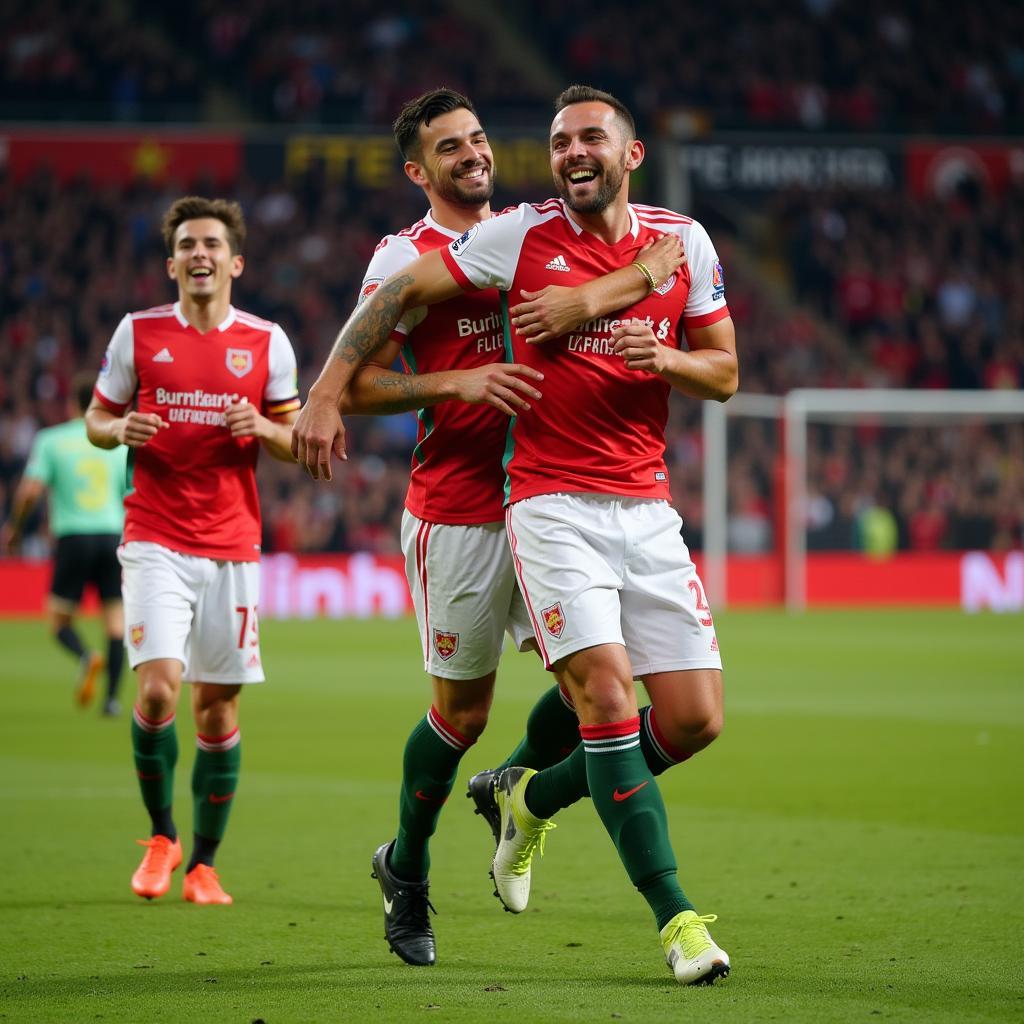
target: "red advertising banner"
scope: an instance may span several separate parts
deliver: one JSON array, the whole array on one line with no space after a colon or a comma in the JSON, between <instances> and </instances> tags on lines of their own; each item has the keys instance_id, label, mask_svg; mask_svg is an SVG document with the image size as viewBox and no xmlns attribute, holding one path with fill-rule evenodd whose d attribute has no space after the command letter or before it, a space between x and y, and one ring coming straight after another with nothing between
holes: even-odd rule
<instances>
[{"instance_id":1,"label":"red advertising banner","mask_svg":"<svg viewBox=\"0 0 1024 1024\"><path fill-rule=\"evenodd\" d=\"M944 198L951 194L962 181L971 180L977 182L983 190L998 196L1002 194L1011 182L1024 180L1024 145L1016 145L964 141L955 143L945 142L912 142L907 146L905 160L907 186L912 195L926 198L937 197Z\"/></svg>"},{"instance_id":2,"label":"red advertising banner","mask_svg":"<svg viewBox=\"0 0 1024 1024\"><path fill-rule=\"evenodd\" d=\"M0 152L6 152L7 167L16 182L44 168L50 169L61 182L83 177L97 184L126 184L139 179L188 187L207 179L217 186L232 186L237 180L242 164L242 140L236 136L177 135L163 132L141 133L98 132L93 134L47 132L43 134L25 132L0 136Z\"/></svg>"},{"instance_id":3,"label":"red advertising banner","mask_svg":"<svg viewBox=\"0 0 1024 1024\"><path fill-rule=\"evenodd\" d=\"M1024 612L1024 550L997 555L982 552L908 553L877 561L854 553L810 553L807 562L807 594L809 607L897 605L960 607L967 611ZM400 616L412 612L402 556L268 554L261 562L261 616L265 618L355 618ZM47 563L8 560L0 562L0 617L42 615L51 575ZM778 560L770 557L733 557L728 562L729 606L750 607L780 604L782 588ZM90 599L85 610L95 610L95 601Z\"/></svg>"}]
</instances>

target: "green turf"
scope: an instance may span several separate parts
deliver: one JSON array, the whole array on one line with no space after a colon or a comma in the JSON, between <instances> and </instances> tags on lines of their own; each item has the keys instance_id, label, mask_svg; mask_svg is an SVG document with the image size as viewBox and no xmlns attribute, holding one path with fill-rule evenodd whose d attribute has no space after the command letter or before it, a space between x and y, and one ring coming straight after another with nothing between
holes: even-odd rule
<instances>
[{"instance_id":1,"label":"green turf","mask_svg":"<svg viewBox=\"0 0 1024 1024\"><path fill-rule=\"evenodd\" d=\"M3 659L0 731L0 1021L468 1021L1004 1021L1024 1019L1022 882L1024 878L1024 638L1021 617L902 612L785 614L732 612L718 621L727 670L727 730L709 752L661 778L685 888L700 910L720 914L712 933L733 956L733 976L713 989L681 989L669 979L649 912L629 884L588 802L564 812L535 873L532 907L518 918L501 912L487 879L490 836L461 795L467 774L501 759L546 680L530 656L507 657L488 734L468 755L433 846L432 888L440 961L435 969L408 969L383 944L379 893L368 872L372 849L393 834L400 755L407 732L426 706L413 623L264 623L264 654L271 683L247 694L243 703L243 773L236 810L217 864L235 906L203 909L180 902L180 879L162 902L140 902L127 886L141 850L131 842L147 832L130 765L127 719L112 723L70 706L70 664L37 623L0 623ZM179 720L178 822L188 832L191 728L186 712Z\"/></svg>"}]
</instances>

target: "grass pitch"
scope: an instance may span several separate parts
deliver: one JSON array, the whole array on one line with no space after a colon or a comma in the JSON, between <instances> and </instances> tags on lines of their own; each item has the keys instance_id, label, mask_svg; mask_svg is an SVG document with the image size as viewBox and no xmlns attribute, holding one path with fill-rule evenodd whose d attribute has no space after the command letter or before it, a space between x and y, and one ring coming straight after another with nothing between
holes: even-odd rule
<instances>
[{"instance_id":1,"label":"grass pitch","mask_svg":"<svg viewBox=\"0 0 1024 1024\"><path fill-rule=\"evenodd\" d=\"M723 736L703 755L661 777L684 887L701 911L720 915L712 933L733 957L733 975L713 989L682 989L671 982L649 912L628 881L588 801L564 812L535 873L531 908L518 917L502 913L489 885L490 834L462 796L469 773L499 761L516 739L545 677L531 656L506 656L488 734L468 753L431 850L439 965L409 969L385 948L379 891L369 876L372 849L394 834L398 775L405 737L428 703L412 621L263 623L268 683L242 699L243 771L236 808L217 866L236 905L201 909L180 901L180 871L169 896L150 904L135 898L127 885L148 825L133 782L127 720L109 721L71 707L72 665L36 622L0 622L3 661L0 730L0 1021L74 1022L559 1021L1004 1021L1024 1019L1022 880L1024 876L1024 638L1021 618L880 610L872 613L724 613L717 624L726 662L727 722ZM182 702L176 817L184 836L191 834L192 723Z\"/></svg>"}]
</instances>

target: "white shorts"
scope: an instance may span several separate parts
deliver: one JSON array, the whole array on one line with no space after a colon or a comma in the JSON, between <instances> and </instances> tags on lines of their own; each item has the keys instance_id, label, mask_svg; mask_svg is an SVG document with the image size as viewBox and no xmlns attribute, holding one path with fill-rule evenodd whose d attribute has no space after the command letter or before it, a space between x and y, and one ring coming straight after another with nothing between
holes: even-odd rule
<instances>
[{"instance_id":1,"label":"white shorts","mask_svg":"<svg viewBox=\"0 0 1024 1024\"><path fill-rule=\"evenodd\" d=\"M476 525L436 524L420 520L407 510L403 514L402 539L407 575L422 642L425 672L444 679L477 679L497 669L506 629L519 651L535 647L536 641L528 613L517 586L504 524L500 522Z\"/></svg>"},{"instance_id":2,"label":"white shorts","mask_svg":"<svg viewBox=\"0 0 1024 1024\"><path fill-rule=\"evenodd\" d=\"M508 507L506 518L516 571L546 666L584 648L610 643L625 645L636 678L659 672L722 667L716 635L702 585L681 534L681 519L667 501L588 494L551 494L525 499Z\"/></svg>"},{"instance_id":3,"label":"white shorts","mask_svg":"<svg viewBox=\"0 0 1024 1024\"><path fill-rule=\"evenodd\" d=\"M123 544L118 550L122 568L125 623L125 641L131 667L156 659L172 658L182 662L184 681L228 684L257 683L264 680L260 654L257 610L259 591L259 563L221 561L179 553L156 543L135 541Z\"/></svg>"}]
</instances>

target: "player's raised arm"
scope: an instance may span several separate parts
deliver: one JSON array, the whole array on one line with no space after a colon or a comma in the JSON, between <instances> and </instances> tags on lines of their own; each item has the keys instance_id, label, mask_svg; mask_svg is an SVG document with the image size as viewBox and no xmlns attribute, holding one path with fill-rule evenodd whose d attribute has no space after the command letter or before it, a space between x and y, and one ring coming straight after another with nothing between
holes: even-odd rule
<instances>
[{"instance_id":1,"label":"player's raised arm","mask_svg":"<svg viewBox=\"0 0 1024 1024\"><path fill-rule=\"evenodd\" d=\"M624 309L644 299L653 289L673 275L687 261L681 240L676 234L667 234L645 247L633 262L615 271L572 288L551 285L537 291L525 291L521 293L525 301L510 309L511 322L521 336L531 344L545 342L568 332L588 320Z\"/></svg>"},{"instance_id":2,"label":"player's raised arm","mask_svg":"<svg viewBox=\"0 0 1024 1024\"><path fill-rule=\"evenodd\" d=\"M439 251L433 251L420 257L403 270L389 278L356 308L339 334L319 376L310 389L307 400L292 430L291 449L294 457L316 479L332 479L330 460L332 452L340 459L346 459L343 426L339 409L343 394L361 364L379 350L389 337L406 311L421 305L429 305L457 296L462 289L445 265Z\"/></svg>"}]
</instances>

